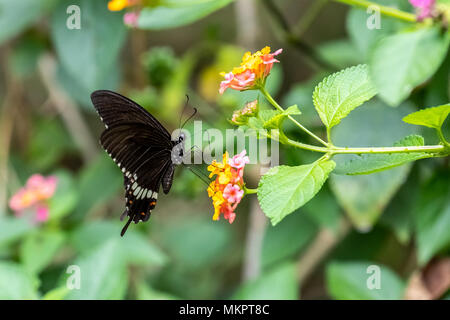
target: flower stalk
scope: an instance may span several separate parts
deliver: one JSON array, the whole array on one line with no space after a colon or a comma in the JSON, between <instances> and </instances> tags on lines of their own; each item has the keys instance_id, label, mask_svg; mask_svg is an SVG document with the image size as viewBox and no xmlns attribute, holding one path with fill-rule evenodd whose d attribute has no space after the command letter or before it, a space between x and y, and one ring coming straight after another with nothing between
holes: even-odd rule
<instances>
[{"instance_id":1,"label":"flower stalk","mask_svg":"<svg viewBox=\"0 0 450 320\"><path fill-rule=\"evenodd\" d=\"M334 0L334 1L342 3L353 6L357 6L367 8L374 6L378 7L381 14L399 19L404 21L411 22L416 22L417 20L415 15L407 12L390 7L381 5L377 3L369 1L363 0Z\"/></svg>"}]
</instances>

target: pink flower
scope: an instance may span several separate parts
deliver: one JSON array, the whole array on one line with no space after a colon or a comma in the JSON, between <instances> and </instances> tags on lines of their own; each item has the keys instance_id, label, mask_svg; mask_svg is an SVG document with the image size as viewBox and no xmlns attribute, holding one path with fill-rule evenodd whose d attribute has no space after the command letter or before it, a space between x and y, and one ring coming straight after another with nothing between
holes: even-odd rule
<instances>
[{"instance_id":1,"label":"pink flower","mask_svg":"<svg viewBox=\"0 0 450 320\"><path fill-rule=\"evenodd\" d=\"M130 27L136 27L138 26L139 12L128 12L124 14L123 18L124 24Z\"/></svg>"},{"instance_id":2,"label":"pink flower","mask_svg":"<svg viewBox=\"0 0 450 320\"><path fill-rule=\"evenodd\" d=\"M56 190L57 180L55 176L44 177L38 174L33 174L27 181L25 186L17 191L11 198L9 202L10 208L14 211L16 216L21 216L25 210L34 212L34 220L38 222L43 222L47 220L49 216L49 211L47 203L47 200L51 198Z\"/></svg>"},{"instance_id":3,"label":"pink flower","mask_svg":"<svg viewBox=\"0 0 450 320\"><path fill-rule=\"evenodd\" d=\"M246 151L245 148L242 152L234 156L228 161L230 166L235 167L233 168L240 169L244 167L244 166L250 162L249 158L250 157L246 156Z\"/></svg>"},{"instance_id":4,"label":"pink flower","mask_svg":"<svg viewBox=\"0 0 450 320\"><path fill-rule=\"evenodd\" d=\"M228 184L225 188L223 192L223 197L230 203L239 203L241 200L243 196L244 192L238 185Z\"/></svg>"},{"instance_id":5,"label":"pink flower","mask_svg":"<svg viewBox=\"0 0 450 320\"><path fill-rule=\"evenodd\" d=\"M410 4L416 8L417 14L417 19L420 21L426 18L434 16L433 15L435 4L435 0L409 0Z\"/></svg>"},{"instance_id":6,"label":"pink flower","mask_svg":"<svg viewBox=\"0 0 450 320\"><path fill-rule=\"evenodd\" d=\"M253 86L255 79L256 75L252 72L249 70L247 70L242 73L235 75L231 72L225 74L225 80L221 82L219 91L222 95L227 88L231 88L237 90L245 90L249 89Z\"/></svg>"},{"instance_id":7,"label":"pink flower","mask_svg":"<svg viewBox=\"0 0 450 320\"><path fill-rule=\"evenodd\" d=\"M237 202L236 204L232 206L228 204L224 209L224 218L229 221L230 224L232 224L235 219L236 215L234 211L237 205Z\"/></svg>"},{"instance_id":8,"label":"pink flower","mask_svg":"<svg viewBox=\"0 0 450 320\"><path fill-rule=\"evenodd\" d=\"M264 66L265 64L264 76L268 76L272 68L274 63L279 63L279 60L278 60L273 57L282 53L283 49L279 49L273 53L268 53L261 56L261 61L262 59Z\"/></svg>"}]
</instances>

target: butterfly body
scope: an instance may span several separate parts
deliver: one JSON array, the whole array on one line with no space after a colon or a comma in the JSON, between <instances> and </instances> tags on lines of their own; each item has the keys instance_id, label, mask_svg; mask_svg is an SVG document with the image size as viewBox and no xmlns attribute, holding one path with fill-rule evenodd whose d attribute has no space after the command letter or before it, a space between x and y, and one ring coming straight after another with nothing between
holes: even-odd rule
<instances>
[{"instance_id":1,"label":"butterfly body","mask_svg":"<svg viewBox=\"0 0 450 320\"><path fill-rule=\"evenodd\" d=\"M104 90L99 90L91 93L91 99L101 119L105 125L105 129L101 135L100 140L101 145L121 170L124 176L125 198L125 210L121 216L121 220L128 216L128 221L121 233L122 237L131 222L147 221L156 205L160 186L167 195L172 185L175 166L181 164L184 153L184 137L181 133L176 139L172 140L170 135L157 119L135 102L115 92Z\"/></svg>"}]
</instances>

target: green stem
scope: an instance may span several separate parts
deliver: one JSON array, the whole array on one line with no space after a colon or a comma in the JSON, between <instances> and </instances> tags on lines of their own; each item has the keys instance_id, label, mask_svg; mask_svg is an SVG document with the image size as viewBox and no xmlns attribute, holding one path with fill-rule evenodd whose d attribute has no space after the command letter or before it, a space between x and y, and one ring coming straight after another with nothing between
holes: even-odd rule
<instances>
[{"instance_id":1,"label":"green stem","mask_svg":"<svg viewBox=\"0 0 450 320\"><path fill-rule=\"evenodd\" d=\"M311 151L326 153L330 156L337 154L380 154L403 153L413 153L417 152L432 153L441 153L447 149L449 149L449 145L444 138L441 131L437 130L442 141L445 145L414 146L396 147L365 147L359 148L337 147L331 144L331 140L327 143L314 134L289 115L288 118L296 124L301 129L325 146L324 147L316 146L299 142L288 138L285 143L294 147ZM272 105L281 112L285 111L272 97L262 85L259 90ZM330 139L329 129L327 132L328 138Z\"/></svg>"},{"instance_id":2,"label":"green stem","mask_svg":"<svg viewBox=\"0 0 450 320\"><path fill-rule=\"evenodd\" d=\"M366 8L373 6L379 7L378 8L381 14L392 17L402 20L410 22L417 22L416 17L414 14L399 10L391 7L379 5L379 4L370 1L362 0L334 0L334 1L354 6L358 6Z\"/></svg>"},{"instance_id":3,"label":"green stem","mask_svg":"<svg viewBox=\"0 0 450 320\"><path fill-rule=\"evenodd\" d=\"M330 0L316 0L311 3L306 12L302 16L297 25L295 25L292 29L292 33L296 35L297 37L301 37L304 33L314 21L317 16L325 5Z\"/></svg>"},{"instance_id":4,"label":"green stem","mask_svg":"<svg viewBox=\"0 0 450 320\"><path fill-rule=\"evenodd\" d=\"M253 194L257 193L257 189L246 188L244 185L244 193L247 194Z\"/></svg>"},{"instance_id":5,"label":"green stem","mask_svg":"<svg viewBox=\"0 0 450 320\"><path fill-rule=\"evenodd\" d=\"M444 145L448 148L450 148L450 143L447 142L442 132L442 129L440 128L438 128L436 129L438 134L439 138Z\"/></svg>"},{"instance_id":6,"label":"green stem","mask_svg":"<svg viewBox=\"0 0 450 320\"><path fill-rule=\"evenodd\" d=\"M329 146L328 144L319 137L310 131L302 125L290 115L288 115L288 118L302 130L308 134L322 144L327 147ZM259 88L260 91L271 104L277 109L282 112L286 111L272 98L272 97L267 91L264 86Z\"/></svg>"},{"instance_id":7,"label":"green stem","mask_svg":"<svg viewBox=\"0 0 450 320\"><path fill-rule=\"evenodd\" d=\"M413 153L417 152L432 153L439 153L445 150L445 146L441 145L418 146L396 147L358 147L354 148L332 147L318 147L310 145L306 145L302 143L289 139L287 139L287 144L297 148L326 153L329 153L330 155L341 154L380 154L403 153Z\"/></svg>"}]
</instances>

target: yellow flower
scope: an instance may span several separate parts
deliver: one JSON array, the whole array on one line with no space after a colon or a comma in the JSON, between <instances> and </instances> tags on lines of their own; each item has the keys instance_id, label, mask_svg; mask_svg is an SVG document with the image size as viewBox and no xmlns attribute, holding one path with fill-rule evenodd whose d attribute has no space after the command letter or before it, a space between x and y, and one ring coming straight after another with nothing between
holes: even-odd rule
<instances>
[{"instance_id":1,"label":"yellow flower","mask_svg":"<svg viewBox=\"0 0 450 320\"><path fill-rule=\"evenodd\" d=\"M120 11L128 7L139 4L141 0L110 0L108 3L108 9L111 11Z\"/></svg>"}]
</instances>

